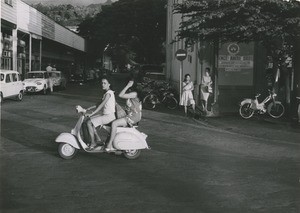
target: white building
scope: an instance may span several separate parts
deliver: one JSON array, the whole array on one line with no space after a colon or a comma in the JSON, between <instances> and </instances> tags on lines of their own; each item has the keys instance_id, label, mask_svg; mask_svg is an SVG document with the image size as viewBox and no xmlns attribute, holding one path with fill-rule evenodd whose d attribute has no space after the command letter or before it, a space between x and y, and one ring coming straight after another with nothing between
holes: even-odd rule
<instances>
[{"instance_id":1,"label":"white building","mask_svg":"<svg viewBox=\"0 0 300 213\"><path fill-rule=\"evenodd\" d=\"M245 44L241 43L237 44L236 42L221 44L215 44L204 41L200 41L192 46L186 46L184 40L174 41L178 40L176 37L182 18L182 14L173 14L174 4L181 2L185 0L168 0L167 11L167 24L166 67L166 71L167 77L179 91L183 78L185 74L190 74L195 86L194 95L196 105L201 106L200 91L201 80L206 68L210 68L213 82L213 93L209 99L210 105L216 106L216 111L233 111L237 112L238 104L243 98L250 97L257 91L259 92L266 91L265 74L264 49L253 43ZM175 54L178 49L184 49L187 53L187 58L182 63L182 73L180 73L181 62L175 58ZM235 51L230 51L234 49Z\"/></svg>"},{"instance_id":2,"label":"white building","mask_svg":"<svg viewBox=\"0 0 300 213\"><path fill-rule=\"evenodd\" d=\"M84 39L68 29L56 23L52 20L35 9L20 0L1 0L1 46L0 50L1 60L1 69L17 70L23 75L27 72L33 70L44 70L48 64L55 65L59 69L68 73L73 69L84 66L83 56L86 54L86 48L85 39Z\"/></svg>"}]
</instances>

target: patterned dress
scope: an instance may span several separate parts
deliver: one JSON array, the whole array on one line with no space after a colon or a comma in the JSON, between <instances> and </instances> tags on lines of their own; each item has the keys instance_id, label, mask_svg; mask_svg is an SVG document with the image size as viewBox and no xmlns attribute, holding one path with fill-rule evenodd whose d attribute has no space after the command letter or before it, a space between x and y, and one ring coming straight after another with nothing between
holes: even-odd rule
<instances>
[{"instance_id":1,"label":"patterned dress","mask_svg":"<svg viewBox=\"0 0 300 213\"><path fill-rule=\"evenodd\" d=\"M183 82L183 90L180 102L180 105L185 106L187 106L195 104L195 101L194 100L192 90L193 92L194 88L193 82Z\"/></svg>"}]
</instances>

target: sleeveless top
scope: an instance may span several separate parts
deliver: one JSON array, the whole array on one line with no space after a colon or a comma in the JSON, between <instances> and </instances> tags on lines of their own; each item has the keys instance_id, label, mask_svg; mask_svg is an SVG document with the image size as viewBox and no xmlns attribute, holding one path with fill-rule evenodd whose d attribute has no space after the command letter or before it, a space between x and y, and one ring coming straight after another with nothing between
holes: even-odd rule
<instances>
[{"instance_id":1,"label":"sleeveless top","mask_svg":"<svg viewBox=\"0 0 300 213\"><path fill-rule=\"evenodd\" d=\"M108 90L104 95L102 99L103 100L104 100L106 95L109 94L110 94L110 97L106 103L103 108L103 110L102 110L104 115L115 113L115 98L114 91L110 90Z\"/></svg>"},{"instance_id":2,"label":"sleeveless top","mask_svg":"<svg viewBox=\"0 0 300 213\"><path fill-rule=\"evenodd\" d=\"M125 110L127 114L126 118L128 123L130 124L134 124L140 121L141 119L141 106L142 106L139 99L136 97L137 98L128 99L126 102Z\"/></svg>"}]
</instances>

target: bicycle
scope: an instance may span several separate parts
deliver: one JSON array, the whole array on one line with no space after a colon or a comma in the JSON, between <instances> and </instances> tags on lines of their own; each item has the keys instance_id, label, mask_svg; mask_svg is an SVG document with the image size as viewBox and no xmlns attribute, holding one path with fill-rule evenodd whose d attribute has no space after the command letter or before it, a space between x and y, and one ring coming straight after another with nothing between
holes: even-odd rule
<instances>
[{"instance_id":1,"label":"bicycle","mask_svg":"<svg viewBox=\"0 0 300 213\"><path fill-rule=\"evenodd\" d=\"M173 110L177 108L178 104L178 102L174 96L175 96L174 92L173 92L171 87L170 87L169 83L165 83L164 85L157 88L153 88L150 92L149 90L148 94L144 97L143 102L143 106L147 109L154 109L157 105L162 104L164 104L168 109L172 109Z\"/></svg>"}]
</instances>

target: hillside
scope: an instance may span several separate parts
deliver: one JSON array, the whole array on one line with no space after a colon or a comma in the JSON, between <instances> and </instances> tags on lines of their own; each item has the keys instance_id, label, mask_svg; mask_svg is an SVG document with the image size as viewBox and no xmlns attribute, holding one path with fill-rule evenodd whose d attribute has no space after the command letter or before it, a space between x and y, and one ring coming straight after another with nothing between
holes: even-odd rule
<instances>
[{"instance_id":1,"label":"hillside","mask_svg":"<svg viewBox=\"0 0 300 213\"><path fill-rule=\"evenodd\" d=\"M100 4L91 4L87 6L68 4L62 4L56 5L52 4L50 5L44 4L46 3L31 4L31 6L35 8L42 13L46 15L57 22L58 23L64 26L76 26L81 23L84 19L91 17L94 17L97 13L101 12L101 9L103 5L109 5L113 3L109 0L107 2ZM69 2L72 0L58 0L61 2ZM100 0L90 0L94 2L98 1ZM56 1L51 0L51 3ZM77 0L73 0L74 2Z\"/></svg>"},{"instance_id":2,"label":"hillside","mask_svg":"<svg viewBox=\"0 0 300 213\"><path fill-rule=\"evenodd\" d=\"M107 4L105 3L111 4L111 2L115 2L116 0L96 0L21 0L28 4L33 5L41 3L41 4L46 5L54 5L56 6L61 5L65 5L69 4L75 6L87 6L91 4Z\"/></svg>"}]
</instances>

